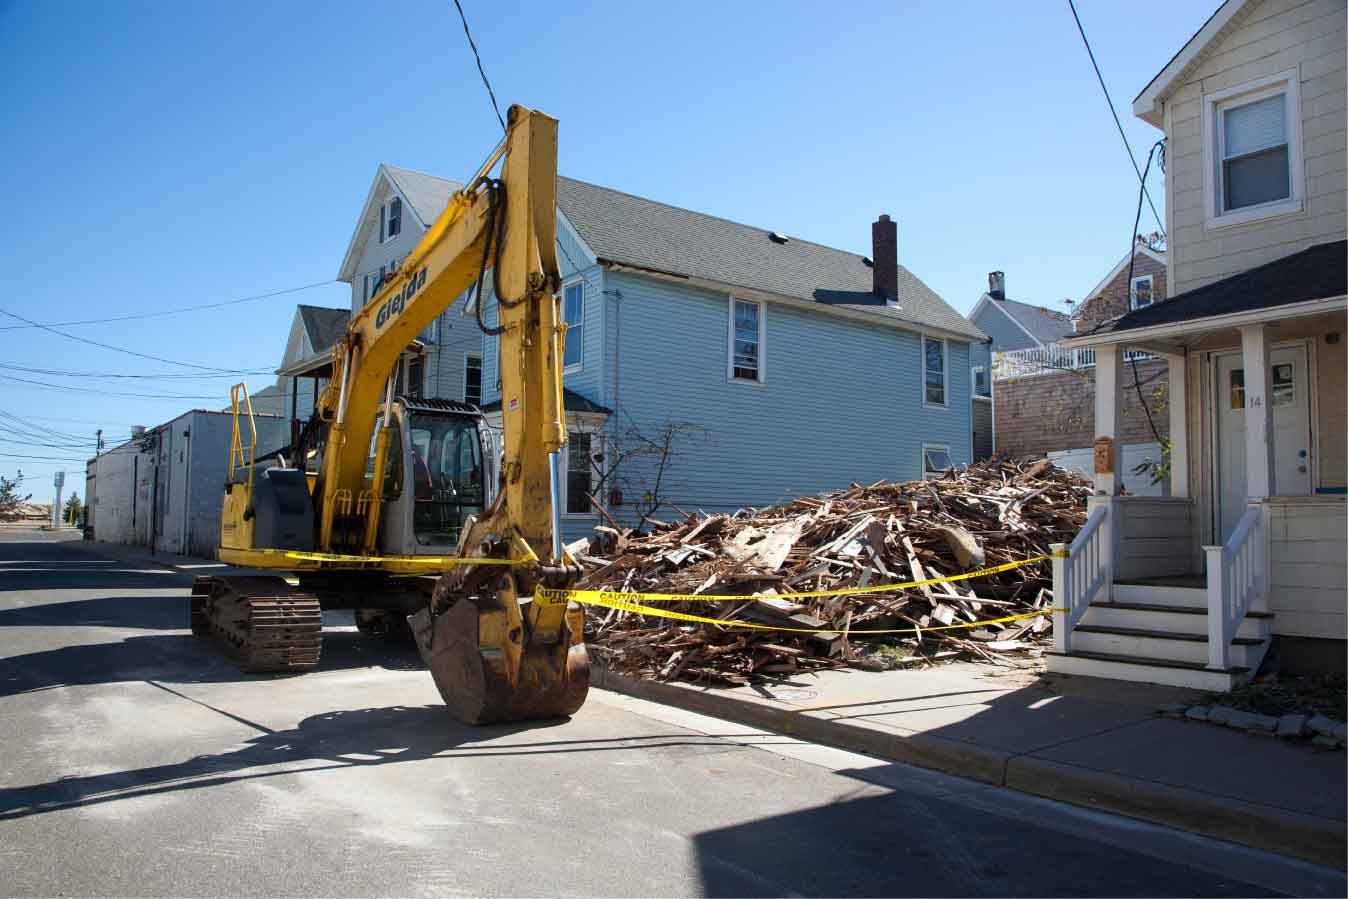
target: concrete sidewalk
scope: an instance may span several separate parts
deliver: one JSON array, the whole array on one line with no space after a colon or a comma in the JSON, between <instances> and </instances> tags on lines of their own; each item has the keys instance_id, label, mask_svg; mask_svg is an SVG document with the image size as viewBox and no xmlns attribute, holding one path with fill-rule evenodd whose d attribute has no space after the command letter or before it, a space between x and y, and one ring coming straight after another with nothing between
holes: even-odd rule
<instances>
[{"instance_id":1,"label":"concrete sidewalk","mask_svg":"<svg viewBox=\"0 0 1348 899\"><path fill-rule=\"evenodd\" d=\"M1342 752L1323 753L1261 736L1158 717L1158 705L1194 699L1192 690L1018 671L977 663L958 663L928 669L879 673L845 670L799 676L782 685L718 688L638 680L596 669L593 681L596 686L807 739L963 776L1070 803L1119 813L1340 868L1345 868L1347 780Z\"/></svg>"},{"instance_id":2,"label":"concrete sidewalk","mask_svg":"<svg viewBox=\"0 0 1348 899\"><path fill-rule=\"evenodd\" d=\"M145 547L96 541L75 541L81 549L112 560L128 564L151 565L171 570L190 576L257 575L258 570L233 567L217 560L160 552L152 552Z\"/></svg>"}]
</instances>

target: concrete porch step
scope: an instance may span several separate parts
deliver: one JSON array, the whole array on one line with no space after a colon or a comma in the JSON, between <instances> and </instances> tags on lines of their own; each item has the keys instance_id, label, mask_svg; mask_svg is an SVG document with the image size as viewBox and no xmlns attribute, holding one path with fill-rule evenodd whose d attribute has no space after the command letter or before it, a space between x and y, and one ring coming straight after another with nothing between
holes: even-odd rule
<instances>
[{"instance_id":1,"label":"concrete porch step","mask_svg":"<svg viewBox=\"0 0 1348 899\"><path fill-rule=\"evenodd\" d=\"M1132 627L1120 627L1083 624L1073 630L1073 650L1150 659L1167 662L1188 662L1205 664L1208 656L1208 642L1205 635ZM1263 640L1247 637L1237 637L1232 644L1231 665L1247 668L1252 667L1262 656Z\"/></svg>"},{"instance_id":2,"label":"concrete porch step","mask_svg":"<svg viewBox=\"0 0 1348 899\"><path fill-rule=\"evenodd\" d=\"M1173 606L1135 602L1092 603L1082 618L1082 625L1115 628L1128 628L1207 637L1207 607ZM1248 612L1239 629L1236 637L1263 640L1270 635L1273 615L1269 612Z\"/></svg>"},{"instance_id":3,"label":"concrete porch step","mask_svg":"<svg viewBox=\"0 0 1348 899\"><path fill-rule=\"evenodd\" d=\"M1176 686L1215 692L1225 692L1245 682L1250 673L1249 669L1233 667L1220 671L1208 670L1203 663L1164 661L1121 654L1075 650L1070 656L1048 651L1046 658L1048 670L1053 673Z\"/></svg>"}]
</instances>

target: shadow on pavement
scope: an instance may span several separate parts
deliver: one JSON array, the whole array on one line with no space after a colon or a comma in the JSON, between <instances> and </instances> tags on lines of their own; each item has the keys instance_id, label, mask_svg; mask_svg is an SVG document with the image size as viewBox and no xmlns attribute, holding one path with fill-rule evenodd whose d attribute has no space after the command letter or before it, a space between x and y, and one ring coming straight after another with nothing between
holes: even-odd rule
<instances>
[{"instance_id":1,"label":"shadow on pavement","mask_svg":"<svg viewBox=\"0 0 1348 899\"><path fill-rule=\"evenodd\" d=\"M186 631L129 637L115 642L73 644L0 658L0 697L59 687L148 680L170 683L208 683L263 680L304 676L304 672L293 674L249 674L239 671L233 660L212 643L193 636ZM391 670L419 670L425 667L413 645L366 637L352 631L324 631L321 659L314 672L377 666Z\"/></svg>"},{"instance_id":2,"label":"shadow on pavement","mask_svg":"<svg viewBox=\"0 0 1348 899\"><path fill-rule=\"evenodd\" d=\"M1221 896L1278 895L1260 887L1138 853L962 803L950 796L929 796L901 793L856 798L697 834L693 839L705 897L797 895L812 896Z\"/></svg>"},{"instance_id":3,"label":"shadow on pavement","mask_svg":"<svg viewBox=\"0 0 1348 899\"><path fill-rule=\"evenodd\" d=\"M612 738L491 742L505 737L547 730L570 722L567 718L522 723L472 727L452 720L443 706L401 706L334 711L310 716L291 729L276 731L228 713L223 713L261 733L233 751L198 756L178 762L136 769L57 779L47 783L0 790L0 821L144 796L217 786L240 781L317 771L375 766L436 758L451 760L541 754L649 750L666 747L705 746L721 749L725 745L720 737L687 733L663 733Z\"/></svg>"}]
</instances>

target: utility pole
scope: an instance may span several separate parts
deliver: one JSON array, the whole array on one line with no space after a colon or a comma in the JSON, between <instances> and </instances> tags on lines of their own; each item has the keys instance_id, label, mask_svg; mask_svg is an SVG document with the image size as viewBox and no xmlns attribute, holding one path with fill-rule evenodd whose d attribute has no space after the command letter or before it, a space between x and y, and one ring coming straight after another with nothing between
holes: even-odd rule
<instances>
[{"instance_id":1,"label":"utility pole","mask_svg":"<svg viewBox=\"0 0 1348 899\"><path fill-rule=\"evenodd\" d=\"M97 429L96 434L96 458L104 447L104 443L102 435L103 433L102 429Z\"/></svg>"},{"instance_id":2,"label":"utility pole","mask_svg":"<svg viewBox=\"0 0 1348 899\"><path fill-rule=\"evenodd\" d=\"M65 471L57 471L54 476L55 500L52 509L52 522L53 528L59 530L61 519L61 493L64 482Z\"/></svg>"}]
</instances>

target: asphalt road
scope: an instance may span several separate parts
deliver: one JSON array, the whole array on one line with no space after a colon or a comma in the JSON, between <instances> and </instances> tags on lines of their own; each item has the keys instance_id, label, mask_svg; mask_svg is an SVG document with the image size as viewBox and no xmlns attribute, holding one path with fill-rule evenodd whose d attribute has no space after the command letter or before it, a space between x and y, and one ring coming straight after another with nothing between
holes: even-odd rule
<instances>
[{"instance_id":1,"label":"asphalt road","mask_svg":"<svg viewBox=\"0 0 1348 899\"><path fill-rule=\"evenodd\" d=\"M762 732L596 690L574 719L527 726L464 727L448 719L414 649L362 638L350 627L328 626L320 669L298 677L242 675L186 630L189 579L164 567L105 559L83 545L31 531L0 529L0 894L144 896L603 895L1055 895L1148 896L1345 895L1343 876L1308 864Z\"/></svg>"}]
</instances>

